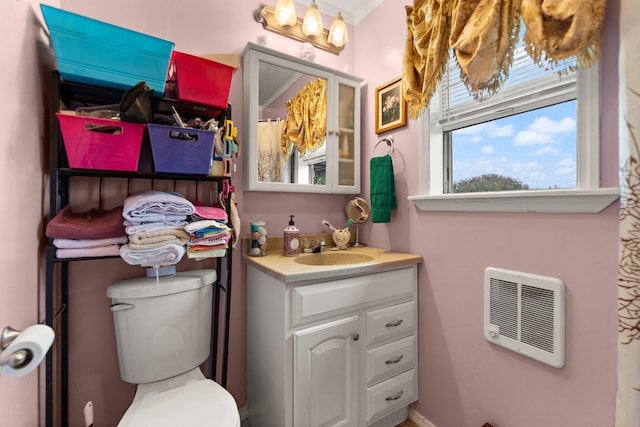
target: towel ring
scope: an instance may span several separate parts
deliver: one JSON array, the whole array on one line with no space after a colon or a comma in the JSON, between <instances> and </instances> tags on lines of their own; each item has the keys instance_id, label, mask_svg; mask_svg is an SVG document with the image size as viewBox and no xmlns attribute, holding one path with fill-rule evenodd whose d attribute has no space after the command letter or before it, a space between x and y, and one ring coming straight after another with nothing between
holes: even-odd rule
<instances>
[{"instance_id":1,"label":"towel ring","mask_svg":"<svg viewBox=\"0 0 640 427\"><path fill-rule=\"evenodd\" d=\"M375 153L375 151L378 145L383 142L386 142L389 147L389 149L388 154L392 154L394 149L394 139L392 135L391 136L385 137L379 140L374 147L372 151L372 157Z\"/></svg>"}]
</instances>

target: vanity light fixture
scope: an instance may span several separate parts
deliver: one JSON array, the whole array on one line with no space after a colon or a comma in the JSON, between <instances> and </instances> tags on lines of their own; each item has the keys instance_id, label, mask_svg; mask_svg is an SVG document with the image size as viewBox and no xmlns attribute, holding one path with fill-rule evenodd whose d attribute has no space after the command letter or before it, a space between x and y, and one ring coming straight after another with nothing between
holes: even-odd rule
<instances>
[{"instance_id":1,"label":"vanity light fixture","mask_svg":"<svg viewBox=\"0 0 640 427\"><path fill-rule=\"evenodd\" d=\"M303 19L297 18L293 4L293 0L278 0L275 9L265 5L255 16L256 20L262 24L265 29L301 42L307 42L320 49L339 55L348 41L347 28L340 12L329 30L323 27L321 14L314 0L305 15Z\"/></svg>"}]
</instances>

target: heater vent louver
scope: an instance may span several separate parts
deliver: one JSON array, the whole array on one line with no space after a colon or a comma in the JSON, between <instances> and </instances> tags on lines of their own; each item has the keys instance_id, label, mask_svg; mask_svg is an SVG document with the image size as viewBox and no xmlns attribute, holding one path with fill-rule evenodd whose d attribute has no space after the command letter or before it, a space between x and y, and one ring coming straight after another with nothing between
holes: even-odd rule
<instances>
[{"instance_id":1,"label":"heater vent louver","mask_svg":"<svg viewBox=\"0 0 640 427\"><path fill-rule=\"evenodd\" d=\"M485 271L485 319L484 323L485 337L491 342L555 367L564 367L565 309L565 287L563 282L558 279L489 267Z\"/></svg>"}]
</instances>

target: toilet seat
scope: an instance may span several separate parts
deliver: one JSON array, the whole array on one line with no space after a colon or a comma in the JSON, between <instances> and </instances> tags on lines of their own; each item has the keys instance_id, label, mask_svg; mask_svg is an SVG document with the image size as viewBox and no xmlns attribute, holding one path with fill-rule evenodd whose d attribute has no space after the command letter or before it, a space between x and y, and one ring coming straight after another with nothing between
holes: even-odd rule
<instances>
[{"instance_id":1,"label":"toilet seat","mask_svg":"<svg viewBox=\"0 0 640 427\"><path fill-rule=\"evenodd\" d=\"M152 392L133 402L126 412L117 427L168 427L183 426L198 427L203 426L240 427L240 420L235 399L223 388L212 380L204 379L196 381L162 392Z\"/></svg>"}]
</instances>

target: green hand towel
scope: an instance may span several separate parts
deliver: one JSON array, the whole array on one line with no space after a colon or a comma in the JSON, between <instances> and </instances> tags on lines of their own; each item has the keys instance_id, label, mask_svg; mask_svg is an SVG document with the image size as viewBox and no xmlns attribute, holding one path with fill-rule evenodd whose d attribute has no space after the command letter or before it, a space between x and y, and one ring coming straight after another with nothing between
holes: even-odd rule
<instances>
[{"instance_id":1,"label":"green hand towel","mask_svg":"<svg viewBox=\"0 0 640 427\"><path fill-rule=\"evenodd\" d=\"M372 222L377 223L387 223L391 221L391 210L396 208L396 203L393 166L391 156L387 155L383 156L370 158L370 195L372 214Z\"/></svg>"}]
</instances>

